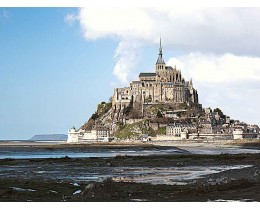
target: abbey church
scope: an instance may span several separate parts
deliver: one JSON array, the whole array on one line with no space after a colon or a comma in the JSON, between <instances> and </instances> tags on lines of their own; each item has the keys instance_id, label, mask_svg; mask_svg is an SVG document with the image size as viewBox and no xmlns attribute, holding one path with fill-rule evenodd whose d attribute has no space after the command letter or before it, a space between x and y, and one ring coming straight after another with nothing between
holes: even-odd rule
<instances>
[{"instance_id":1,"label":"abbey church","mask_svg":"<svg viewBox=\"0 0 260 210\"><path fill-rule=\"evenodd\" d=\"M181 71L174 68L170 66L166 66L163 57L162 49L161 40L160 41L159 53L157 61L155 65L155 72L147 73L139 73L139 81L132 81L128 87L114 89L114 93L112 99L112 109L117 112L124 109L129 105L132 99L133 104L138 103L148 103L152 104L159 103L185 103L191 107L199 107L199 103L197 90L193 88L192 80L188 81L185 81L181 74Z\"/></svg>"}]
</instances>

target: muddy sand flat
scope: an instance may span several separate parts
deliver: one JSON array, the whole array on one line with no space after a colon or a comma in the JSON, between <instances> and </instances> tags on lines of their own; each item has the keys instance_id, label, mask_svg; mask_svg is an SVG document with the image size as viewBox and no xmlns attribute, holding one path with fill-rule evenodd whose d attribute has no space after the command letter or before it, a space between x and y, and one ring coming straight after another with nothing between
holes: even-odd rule
<instances>
[{"instance_id":1,"label":"muddy sand flat","mask_svg":"<svg viewBox=\"0 0 260 210\"><path fill-rule=\"evenodd\" d=\"M0 160L0 200L3 201L217 201L229 200L244 201L260 201L260 154L232 154L210 155L182 154L180 155L124 156L111 157L107 158L63 158L41 159L4 159Z\"/></svg>"},{"instance_id":2,"label":"muddy sand flat","mask_svg":"<svg viewBox=\"0 0 260 210\"><path fill-rule=\"evenodd\" d=\"M177 142L139 143L83 144L85 145L47 142L0 142L0 201L227 201L260 201L260 154L257 146L258 142L248 145L244 142L224 144L216 143L208 144L204 142Z\"/></svg>"}]
</instances>

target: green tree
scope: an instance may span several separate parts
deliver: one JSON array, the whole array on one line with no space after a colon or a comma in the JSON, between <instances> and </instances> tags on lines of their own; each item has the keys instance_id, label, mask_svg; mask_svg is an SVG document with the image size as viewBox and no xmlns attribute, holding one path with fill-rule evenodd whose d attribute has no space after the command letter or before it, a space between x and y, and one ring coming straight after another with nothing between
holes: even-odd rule
<instances>
[{"instance_id":1,"label":"green tree","mask_svg":"<svg viewBox=\"0 0 260 210\"><path fill-rule=\"evenodd\" d=\"M158 109L156 117L157 116L158 118L162 118L164 116L162 115L160 109L159 111Z\"/></svg>"},{"instance_id":2,"label":"green tree","mask_svg":"<svg viewBox=\"0 0 260 210\"><path fill-rule=\"evenodd\" d=\"M129 115L133 109L133 96L132 96L129 104L124 110L123 112L125 115Z\"/></svg>"},{"instance_id":3,"label":"green tree","mask_svg":"<svg viewBox=\"0 0 260 210\"><path fill-rule=\"evenodd\" d=\"M218 113L220 116L221 117L225 116L224 115L222 111L218 108L216 108L212 111L214 112L218 112Z\"/></svg>"},{"instance_id":4,"label":"green tree","mask_svg":"<svg viewBox=\"0 0 260 210\"><path fill-rule=\"evenodd\" d=\"M96 111L93 115L92 113L91 119L95 120L99 117Z\"/></svg>"}]
</instances>

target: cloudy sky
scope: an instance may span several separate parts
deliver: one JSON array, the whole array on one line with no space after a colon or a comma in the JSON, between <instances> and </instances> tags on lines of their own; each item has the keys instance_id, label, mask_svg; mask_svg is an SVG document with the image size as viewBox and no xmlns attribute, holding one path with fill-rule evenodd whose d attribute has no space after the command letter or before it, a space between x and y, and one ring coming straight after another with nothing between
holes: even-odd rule
<instances>
[{"instance_id":1,"label":"cloudy sky","mask_svg":"<svg viewBox=\"0 0 260 210\"><path fill-rule=\"evenodd\" d=\"M177 66L188 81L192 77L194 87L198 90L200 103L205 107L218 107L231 118L260 125L260 114L258 110L260 103L260 8L181 8L168 7L156 8L125 8L86 7L88 8L0 8L0 89L1 93L0 114L0 139L26 139L35 134L54 133L66 133L68 128L74 125L78 127L85 122L95 109L98 102L107 101L115 87L127 86L128 82L137 78L139 72L153 72L158 52L159 37L162 39L164 58L168 65Z\"/></svg>"}]
</instances>

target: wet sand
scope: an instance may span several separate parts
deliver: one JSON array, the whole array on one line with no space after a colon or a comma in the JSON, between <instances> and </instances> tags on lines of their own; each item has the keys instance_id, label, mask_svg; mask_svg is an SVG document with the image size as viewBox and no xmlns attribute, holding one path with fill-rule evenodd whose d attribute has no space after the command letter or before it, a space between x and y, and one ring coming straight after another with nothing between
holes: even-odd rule
<instances>
[{"instance_id":1,"label":"wet sand","mask_svg":"<svg viewBox=\"0 0 260 210\"><path fill-rule=\"evenodd\" d=\"M9 152L45 152L70 151L85 153L91 151L99 152L110 151L132 151L132 153L148 151L147 155L129 155L129 153L119 153L115 157L65 158L11 159L0 159L0 201L217 201L229 200L242 201L260 201L260 153L250 154L196 154L188 151L225 151L244 149L243 145L210 145L199 142L195 144L175 142L161 142L155 145L145 143L105 144L79 145L55 144L0 144L0 153L5 151ZM162 154L161 151L169 150L182 152L172 154ZM157 151L156 155L148 152ZM259 149L251 146L250 149Z\"/></svg>"},{"instance_id":2,"label":"wet sand","mask_svg":"<svg viewBox=\"0 0 260 210\"><path fill-rule=\"evenodd\" d=\"M245 139L241 140L194 140L168 141L151 141L147 142L137 141L115 141L106 143L106 142L102 143L102 142L95 143L95 142L91 143L77 144L67 144L66 141L0 141L0 148L3 147L52 147L59 148L92 147L130 147L128 146L135 147L139 147L164 146L169 147L173 146L178 147L205 147L216 148L239 147L245 147L249 148L260 149L260 139L253 139L255 140L248 139L248 140Z\"/></svg>"},{"instance_id":3,"label":"wet sand","mask_svg":"<svg viewBox=\"0 0 260 210\"><path fill-rule=\"evenodd\" d=\"M66 158L18 160L10 159L0 160L0 201L205 201L224 200L251 201L260 201L260 197L259 193L260 187L260 154L212 155L191 155L184 155L138 156L132 157L124 156L120 156L112 158Z\"/></svg>"},{"instance_id":4,"label":"wet sand","mask_svg":"<svg viewBox=\"0 0 260 210\"><path fill-rule=\"evenodd\" d=\"M100 157L104 158L120 156L140 156L163 155L170 155L193 154L203 154L207 155L212 154L225 154L260 153L260 150L257 148L245 148L240 146L222 145L220 146L212 144L200 144L195 143L193 144L185 142L186 143L166 142L161 142L158 145L149 143L125 143L121 144L112 142L113 143L91 144L64 144L60 143L52 144L54 143L37 144L27 144L23 143L8 145L4 144L0 145L0 159L10 158L17 159L24 159L47 158L56 158L69 157L73 158Z\"/></svg>"}]
</instances>

